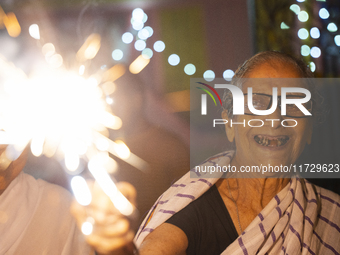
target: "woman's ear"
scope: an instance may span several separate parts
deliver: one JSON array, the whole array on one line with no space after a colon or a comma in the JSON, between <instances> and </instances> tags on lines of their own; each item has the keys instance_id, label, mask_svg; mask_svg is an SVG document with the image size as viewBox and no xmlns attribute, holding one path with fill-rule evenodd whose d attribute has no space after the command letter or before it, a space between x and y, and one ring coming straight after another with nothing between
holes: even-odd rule
<instances>
[{"instance_id":1,"label":"woman's ear","mask_svg":"<svg viewBox=\"0 0 340 255\"><path fill-rule=\"evenodd\" d=\"M225 125L226 134L229 141L232 142L234 141L235 135L234 127L230 126L230 120L228 116L228 111L226 110L225 109L222 113L222 118L228 121L227 122Z\"/></svg>"}]
</instances>

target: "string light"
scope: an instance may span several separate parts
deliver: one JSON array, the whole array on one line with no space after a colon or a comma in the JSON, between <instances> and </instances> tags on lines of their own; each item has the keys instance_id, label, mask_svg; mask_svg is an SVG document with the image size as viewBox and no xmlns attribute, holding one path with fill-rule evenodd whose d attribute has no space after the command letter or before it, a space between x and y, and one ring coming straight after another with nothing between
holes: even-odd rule
<instances>
[{"instance_id":1,"label":"string light","mask_svg":"<svg viewBox=\"0 0 340 255\"><path fill-rule=\"evenodd\" d=\"M304 56L308 56L310 53L310 47L307 45L302 45L301 48L301 55Z\"/></svg>"},{"instance_id":2,"label":"string light","mask_svg":"<svg viewBox=\"0 0 340 255\"><path fill-rule=\"evenodd\" d=\"M286 24L283 22L281 22L280 28L283 29L289 29L290 27Z\"/></svg>"},{"instance_id":3,"label":"string light","mask_svg":"<svg viewBox=\"0 0 340 255\"><path fill-rule=\"evenodd\" d=\"M340 35L336 35L334 38L334 41L337 46L340 46Z\"/></svg>"},{"instance_id":4,"label":"string light","mask_svg":"<svg viewBox=\"0 0 340 255\"><path fill-rule=\"evenodd\" d=\"M312 47L310 51L310 55L314 58L319 58L321 54L321 51L319 47L315 46L313 47Z\"/></svg>"},{"instance_id":5,"label":"string light","mask_svg":"<svg viewBox=\"0 0 340 255\"><path fill-rule=\"evenodd\" d=\"M304 40L311 36L311 38L316 39L320 38L320 30L316 27L312 27L309 32L304 28L299 29L297 34L300 39ZM301 45L301 55L306 57L310 55L314 58L319 58L321 55L321 49L315 46L311 48L307 45ZM305 11L301 11L300 5L295 4L290 5L290 10L294 12L298 17L299 22L306 22L309 17L308 13ZM325 8L320 8L318 13L320 18L325 20L329 18L331 13ZM329 22L327 26L327 30L332 33L337 32L339 27L333 22ZM334 41L337 46L340 46L340 35L334 35ZM316 66L314 62L310 62L309 65L310 69L314 72L316 70ZM289 27L283 22L281 22L281 29L288 29ZM304 0L297 0L297 2L304 2ZM316 0L321 2L325 2L325 0Z\"/></svg>"},{"instance_id":6,"label":"string light","mask_svg":"<svg viewBox=\"0 0 340 255\"><path fill-rule=\"evenodd\" d=\"M121 60L123 57L123 51L119 49L115 49L112 53L112 58L117 61Z\"/></svg>"},{"instance_id":7,"label":"string light","mask_svg":"<svg viewBox=\"0 0 340 255\"><path fill-rule=\"evenodd\" d=\"M290 6L290 10L292 10L297 16L299 14L300 10L300 9L299 5L295 4L293 4Z\"/></svg>"},{"instance_id":8,"label":"string light","mask_svg":"<svg viewBox=\"0 0 340 255\"><path fill-rule=\"evenodd\" d=\"M300 22L306 22L309 18L309 16L307 12L305 11L300 11L298 14L298 18Z\"/></svg>"},{"instance_id":9,"label":"string light","mask_svg":"<svg viewBox=\"0 0 340 255\"><path fill-rule=\"evenodd\" d=\"M164 42L159 40L160 41L157 41L155 42L153 48L154 46L154 50L157 52L161 52L164 51L165 47L165 46Z\"/></svg>"},{"instance_id":10,"label":"string light","mask_svg":"<svg viewBox=\"0 0 340 255\"><path fill-rule=\"evenodd\" d=\"M133 41L133 37L132 33L128 32L125 32L122 36L122 41L127 44L131 43Z\"/></svg>"},{"instance_id":11,"label":"string light","mask_svg":"<svg viewBox=\"0 0 340 255\"><path fill-rule=\"evenodd\" d=\"M142 8L136 8L132 11L131 24L133 29L137 31L137 39L134 45L134 47L137 51L141 51L141 56L145 59L151 59L154 53L150 48L146 48L146 40L153 35L154 31L150 26L144 26L146 21L148 17ZM176 54L171 54L168 58L168 63L173 66L177 66L180 62L180 57ZM159 40L154 43L153 48L155 52L163 52L165 48L165 42ZM122 36L122 41L127 44L131 43L133 40L133 34L129 32L125 32ZM195 65L191 64L187 64L184 69L184 72L188 75L193 75L196 71ZM211 70L206 70L203 75L204 78L209 79L215 78L215 73ZM117 60L121 60L123 52L115 52L117 55L114 56L114 51L112 54L113 59ZM130 65L130 71L133 70L133 72L140 72L139 69L141 68L136 68L136 62L134 65ZM291 7L297 14L301 11L295 7L299 5L292 5ZM281 28L284 29L290 28L285 24L281 24ZM149 63L145 63L140 65L141 66L147 65ZM136 59L137 62L142 61ZM232 73L234 71L230 70ZM227 74L230 75L230 73Z\"/></svg>"},{"instance_id":12,"label":"string light","mask_svg":"<svg viewBox=\"0 0 340 255\"><path fill-rule=\"evenodd\" d=\"M228 69L224 71L223 74L223 78L227 80L230 80L234 75L234 71L230 69Z\"/></svg>"},{"instance_id":13,"label":"string light","mask_svg":"<svg viewBox=\"0 0 340 255\"><path fill-rule=\"evenodd\" d=\"M174 66L178 65L180 61L180 57L176 54L172 54L168 57L168 61L170 65Z\"/></svg>"},{"instance_id":14,"label":"string light","mask_svg":"<svg viewBox=\"0 0 340 255\"><path fill-rule=\"evenodd\" d=\"M214 80L215 78L215 74L212 70L208 70L204 72L203 77L205 80L209 82Z\"/></svg>"},{"instance_id":15,"label":"string light","mask_svg":"<svg viewBox=\"0 0 340 255\"><path fill-rule=\"evenodd\" d=\"M332 22L328 24L327 28L329 32L336 32L338 29L335 23Z\"/></svg>"},{"instance_id":16,"label":"string light","mask_svg":"<svg viewBox=\"0 0 340 255\"><path fill-rule=\"evenodd\" d=\"M314 72L315 72L316 68L316 66L314 62L310 62L309 65L311 71Z\"/></svg>"},{"instance_id":17,"label":"string light","mask_svg":"<svg viewBox=\"0 0 340 255\"><path fill-rule=\"evenodd\" d=\"M309 34L307 29L303 28L302 28L298 30L298 37L302 40L304 40L308 38Z\"/></svg>"},{"instance_id":18,"label":"string light","mask_svg":"<svg viewBox=\"0 0 340 255\"><path fill-rule=\"evenodd\" d=\"M188 64L184 67L184 72L188 75L192 75L196 72L196 68L195 65L194 65L190 63Z\"/></svg>"},{"instance_id":19,"label":"string light","mask_svg":"<svg viewBox=\"0 0 340 255\"><path fill-rule=\"evenodd\" d=\"M310 36L314 39L318 39L320 36L320 32L318 28L316 27L312 27L314 28L311 28L310 32Z\"/></svg>"},{"instance_id":20,"label":"string light","mask_svg":"<svg viewBox=\"0 0 340 255\"><path fill-rule=\"evenodd\" d=\"M142 56L145 58L150 59L153 55L153 51L149 48L147 48L142 51Z\"/></svg>"},{"instance_id":21,"label":"string light","mask_svg":"<svg viewBox=\"0 0 340 255\"><path fill-rule=\"evenodd\" d=\"M146 42L143 40L137 40L134 45L135 49L138 51L143 51L141 50L145 49L146 46Z\"/></svg>"},{"instance_id":22,"label":"string light","mask_svg":"<svg viewBox=\"0 0 340 255\"><path fill-rule=\"evenodd\" d=\"M322 19L328 19L330 15L327 9L325 8L321 8L319 11L319 17Z\"/></svg>"}]
</instances>

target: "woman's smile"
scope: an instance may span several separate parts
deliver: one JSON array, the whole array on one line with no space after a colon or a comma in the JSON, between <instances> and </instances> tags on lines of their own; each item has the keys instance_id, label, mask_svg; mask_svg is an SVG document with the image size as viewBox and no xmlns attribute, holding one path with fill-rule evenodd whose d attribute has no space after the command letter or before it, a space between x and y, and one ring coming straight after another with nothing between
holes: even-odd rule
<instances>
[{"instance_id":1,"label":"woman's smile","mask_svg":"<svg viewBox=\"0 0 340 255\"><path fill-rule=\"evenodd\" d=\"M260 135L255 135L254 138L255 142L260 145L266 147L281 147L285 145L289 141L290 137L286 135L275 136L271 136L259 134Z\"/></svg>"}]
</instances>

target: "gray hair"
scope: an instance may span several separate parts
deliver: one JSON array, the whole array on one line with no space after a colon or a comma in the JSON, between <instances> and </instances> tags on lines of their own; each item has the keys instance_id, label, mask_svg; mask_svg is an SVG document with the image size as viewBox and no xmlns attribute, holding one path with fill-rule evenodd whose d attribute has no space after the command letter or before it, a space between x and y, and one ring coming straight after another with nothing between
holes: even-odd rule
<instances>
[{"instance_id":1,"label":"gray hair","mask_svg":"<svg viewBox=\"0 0 340 255\"><path fill-rule=\"evenodd\" d=\"M316 122L322 122L322 118L325 114L326 110L321 107L323 103L323 98L320 94L312 80L313 75L308 66L301 60L284 53L273 51L267 51L263 52L260 52L244 62L236 71L230 83L242 89L243 82L242 78L246 78L249 73L258 67L263 64L269 64L278 63L284 65L288 65L292 67L297 71L298 71L302 78L308 78L308 88L311 93L312 97L313 105L312 114ZM226 110L230 119L234 118L233 117L233 99L230 90L226 89L223 96L223 110Z\"/></svg>"}]
</instances>

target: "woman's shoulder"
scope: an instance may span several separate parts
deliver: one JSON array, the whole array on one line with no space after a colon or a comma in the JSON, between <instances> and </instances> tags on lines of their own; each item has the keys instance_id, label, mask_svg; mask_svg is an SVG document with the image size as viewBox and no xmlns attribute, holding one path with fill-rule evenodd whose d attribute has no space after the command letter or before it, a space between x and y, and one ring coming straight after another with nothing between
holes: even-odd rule
<instances>
[{"instance_id":1,"label":"woman's shoulder","mask_svg":"<svg viewBox=\"0 0 340 255\"><path fill-rule=\"evenodd\" d=\"M340 195L332 191L314 184L310 183L309 181L305 180L305 182L309 185L311 185L315 193L317 201L321 206L321 210L319 214L324 216L329 215L329 217L333 217L337 218L337 221L340 221Z\"/></svg>"},{"instance_id":2,"label":"woman's shoulder","mask_svg":"<svg viewBox=\"0 0 340 255\"><path fill-rule=\"evenodd\" d=\"M335 205L333 206L337 207L339 211L340 209L340 195L330 190L320 187L318 187L319 189L318 195L323 203L328 204Z\"/></svg>"},{"instance_id":3,"label":"woman's shoulder","mask_svg":"<svg viewBox=\"0 0 340 255\"><path fill-rule=\"evenodd\" d=\"M312 186L316 194L321 200L322 201L327 201L334 204L340 205L340 195L330 190L317 185L312 183L305 179L304 180L305 182Z\"/></svg>"}]
</instances>

